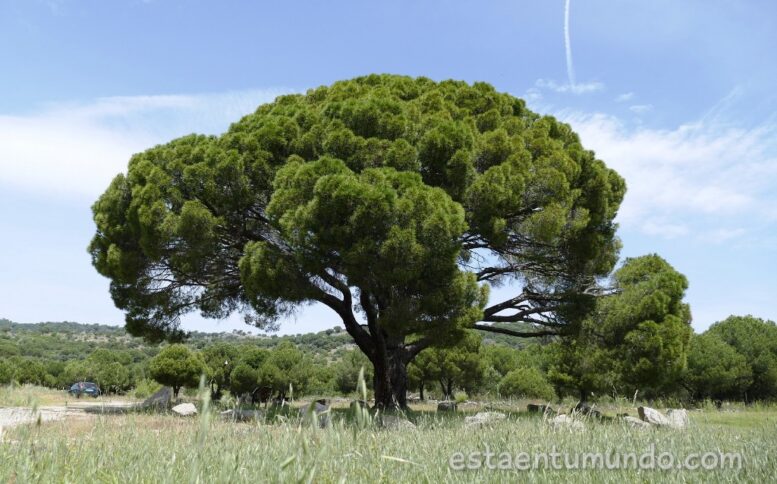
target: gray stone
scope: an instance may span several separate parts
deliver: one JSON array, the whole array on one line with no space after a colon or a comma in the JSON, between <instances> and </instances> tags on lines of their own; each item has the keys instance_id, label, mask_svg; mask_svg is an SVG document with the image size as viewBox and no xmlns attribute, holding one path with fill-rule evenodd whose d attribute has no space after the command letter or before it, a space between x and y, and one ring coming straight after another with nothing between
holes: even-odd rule
<instances>
[{"instance_id":1,"label":"gray stone","mask_svg":"<svg viewBox=\"0 0 777 484\"><path fill-rule=\"evenodd\" d=\"M169 409L172 403L173 395L173 388L165 386L146 399L141 405L141 408L148 409Z\"/></svg>"},{"instance_id":2,"label":"gray stone","mask_svg":"<svg viewBox=\"0 0 777 484\"><path fill-rule=\"evenodd\" d=\"M380 419L382 427L386 429L393 430L415 430L417 426L405 418L401 416L395 415L382 415Z\"/></svg>"},{"instance_id":3,"label":"gray stone","mask_svg":"<svg viewBox=\"0 0 777 484\"><path fill-rule=\"evenodd\" d=\"M539 413L543 414L548 413L555 413L554 409L548 405L534 404L528 404L527 409L529 413Z\"/></svg>"},{"instance_id":4,"label":"gray stone","mask_svg":"<svg viewBox=\"0 0 777 484\"><path fill-rule=\"evenodd\" d=\"M256 421L264 418L264 414L261 410L241 409L235 409L231 410L227 410L220 413L221 417L228 420L239 422L245 422Z\"/></svg>"},{"instance_id":5,"label":"gray stone","mask_svg":"<svg viewBox=\"0 0 777 484\"><path fill-rule=\"evenodd\" d=\"M190 403L182 403L172 408L173 412L181 416L193 416L197 414L197 410L194 404Z\"/></svg>"},{"instance_id":6,"label":"gray stone","mask_svg":"<svg viewBox=\"0 0 777 484\"><path fill-rule=\"evenodd\" d=\"M627 423L630 427L635 428L648 428L652 425L635 417L626 415L627 416L622 417L622 420Z\"/></svg>"},{"instance_id":7,"label":"gray stone","mask_svg":"<svg viewBox=\"0 0 777 484\"><path fill-rule=\"evenodd\" d=\"M564 414L560 414L553 418L548 420L548 423L556 430L584 431L585 427L583 423L575 419L568 415Z\"/></svg>"},{"instance_id":8,"label":"gray stone","mask_svg":"<svg viewBox=\"0 0 777 484\"><path fill-rule=\"evenodd\" d=\"M571 413L577 413L588 416L601 419L603 414L585 402L579 402L571 411Z\"/></svg>"},{"instance_id":9,"label":"gray stone","mask_svg":"<svg viewBox=\"0 0 777 484\"><path fill-rule=\"evenodd\" d=\"M663 414L659 411L650 407L639 406L638 409L639 416L641 420L648 423L652 425L661 426L665 426L670 427L671 423L669 419Z\"/></svg>"},{"instance_id":10,"label":"gray stone","mask_svg":"<svg viewBox=\"0 0 777 484\"><path fill-rule=\"evenodd\" d=\"M669 409L666 415L671 427L680 430L682 430L688 427L690 422L687 410L683 409Z\"/></svg>"},{"instance_id":11,"label":"gray stone","mask_svg":"<svg viewBox=\"0 0 777 484\"><path fill-rule=\"evenodd\" d=\"M367 401L363 400L355 400L353 401L352 401L350 406L353 407L351 408L356 407L364 409L368 409L369 405Z\"/></svg>"},{"instance_id":12,"label":"gray stone","mask_svg":"<svg viewBox=\"0 0 777 484\"><path fill-rule=\"evenodd\" d=\"M319 401L313 401L310 405L300 408L300 415L303 417L310 417L312 412L317 417L319 428L326 428L331 422L329 410L329 406Z\"/></svg>"},{"instance_id":13,"label":"gray stone","mask_svg":"<svg viewBox=\"0 0 777 484\"><path fill-rule=\"evenodd\" d=\"M457 405L455 401L443 401L438 403L437 410L439 412L455 412L457 408Z\"/></svg>"},{"instance_id":14,"label":"gray stone","mask_svg":"<svg viewBox=\"0 0 777 484\"><path fill-rule=\"evenodd\" d=\"M477 415L465 417L465 426L476 428L493 424L504 420L508 417L504 413L498 412L478 412Z\"/></svg>"}]
</instances>

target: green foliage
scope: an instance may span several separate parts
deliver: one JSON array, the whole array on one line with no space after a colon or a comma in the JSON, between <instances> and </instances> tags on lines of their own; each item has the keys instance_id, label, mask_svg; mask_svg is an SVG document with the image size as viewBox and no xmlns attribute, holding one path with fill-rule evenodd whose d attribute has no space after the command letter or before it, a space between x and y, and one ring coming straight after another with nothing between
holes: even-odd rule
<instances>
[{"instance_id":1,"label":"green foliage","mask_svg":"<svg viewBox=\"0 0 777 484\"><path fill-rule=\"evenodd\" d=\"M683 382L696 400L708 399L731 400L740 400L753 383L753 377L752 370L746 358L724 341L714 332L708 331L701 335L693 335L691 339L687 370L683 378Z\"/></svg>"},{"instance_id":2,"label":"green foliage","mask_svg":"<svg viewBox=\"0 0 777 484\"><path fill-rule=\"evenodd\" d=\"M431 381L438 381L441 387L441 391L444 397L449 399L454 397L454 389L459 388L471 395L475 393L481 383L485 368L481 353L481 337L476 333L468 332L465 337L454 346L431 348L420 355L410 364L411 380L417 388Z\"/></svg>"},{"instance_id":3,"label":"green foliage","mask_svg":"<svg viewBox=\"0 0 777 484\"><path fill-rule=\"evenodd\" d=\"M507 373L501 380L498 386L498 390L501 396L506 397L522 398L541 399L547 401L554 400L556 396L553 387L542 372L536 368L518 368Z\"/></svg>"},{"instance_id":4,"label":"green foliage","mask_svg":"<svg viewBox=\"0 0 777 484\"><path fill-rule=\"evenodd\" d=\"M430 342L450 346L479 320L499 321L500 316L484 311L490 287L511 278L525 283L526 304L538 307L553 301L548 310L569 316L584 310L591 299L580 294L581 288L610 271L620 250L613 220L626 189L622 179L581 146L578 136L567 125L527 110L524 102L484 84L372 74L309 91L304 95L281 96L235 123L221 137L189 135L132 156L126 174L119 174L92 207L97 230L89 248L94 267L111 281L111 294L116 306L126 312L126 330L153 341L181 339L180 316L193 310L215 319L240 310L255 327L272 328L299 305L317 301L336 311L361 351L383 361L376 367L398 371ZM478 257L480 251L490 253L496 266L485 268L462 264ZM356 298L372 330L360 327L352 309ZM389 374L375 375L377 391L386 393Z\"/></svg>"},{"instance_id":5,"label":"green foliage","mask_svg":"<svg viewBox=\"0 0 777 484\"><path fill-rule=\"evenodd\" d=\"M230 387L230 376L239 358L240 354L238 348L225 342L218 342L204 348L202 352L203 359L208 368L208 373L210 377L211 392L213 398L220 398L222 389Z\"/></svg>"},{"instance_id":6,"label":"green foliage","mask_svg":"<svg viewBox=\"0 0 777 484\"><path fill-rule=\"evenodd\" d=\"M148 379L142 379L136 381L134 389L132 395L136 398L141 399L145 399L152 395L156 392L161 388L160 384L152 380Z\"/></svg>"},{"instance_id":7,"label":"green foliage","mask_svg":"<svg viewBox=\"0 0 777 484\"><path fill-rule=\"evenodd\" d=\"M10 362L4 359L0 359L0 385L4 385L12 382L14 374L14 369L11 365Z\"/></svg>"},{"instance_id":8,"label":"green foliage","mask_svg":"<svg viewBox=\"0 0 777 484\"><path fill-rule=\"evenodd\" d=\"M341 356L340 361L334 366L335 376L335 388L340 392L344 394L350 394L357 391L360 371L364 367L364 377L368 388L372 388L373 376L373 369L368 358L361 352L357 350L348 350Z\"/></svg>"},{"instance_id":9,"label":"green foliage","mask_svg":"<svg viewBox=\"0 0 777 484\"><path fill-rule=\"evenodd\" d=\"M39 360L34 358L22 357L17 356L8 359L9 366L12 370L12 380L20 384L24 384L43 385L49 382L44 364Z\"/></svg>"},{"instance_id":10,"label":"green foliage","mask_svg":"<svg viewBox=\"0 0 777 484\"><path fill-rule=\"evenodd\" d=\"M131 355L127 352L114 351L100 347L83 360L72 360L66 364L58 378L60 386L68 387L73 383L83 381L96 382L104 393L114 393L126 391L133 385L130 371Z\"/></svg>"},{"instance_id":11,"label":"green foliage","mask_svg":"<svg viewBox=\"0 0 777 484\"><path fill-rule=\"evenodd\" d=\"M497 372L502 377L512 370L518 367L519 363L520 352L512 348L501 345L489 345L484 348L483 356L487 364Z\"/></svg>"},{"instance_id":12,"label":"green foliage","mask_svg":"<svg viewBox=\"0 0 777 484\"><path fill-rule=\"evenodd\" d=\"M593 391L612 392L631 395L636 389L653 395L670 391L678 382L686 364L689 338L692 332L689 306L682 302L687 286L687 279L656 254L626 260L621 268L613 274L614 293L599 299L593 313L581 322L573 335L561 345L559 358L551 370L552 377L559 386L577 388L583 400Z\"/></svg>"},{"instance_id":13,"label":"green foliage","mask_svg":"<svg viewBox=\"0 0 777 484\"><path fill-rule=\"evenodd\" d=\"M746 359L752 374L752 382L746 390L746 397L751 400L772 399L777 398L777 326L774 321L765 320L749 316L731 316L725 320L714 324L706 332L715 335L732 347L735 351Z\"/></svg>"},{"instance_id":14,"label":"green foliage","mask_svg":"<svg viewBox=\"0 0 777 484\"><path fill-rule=\"evenodd\" d=\"M229 380L229 388L231 393L236 396L240 396L254 391L258 384L258 371L245 363L238 363L231 372Z\"/></svg>"},{"instance_id":15,"label":"green foliage","mask_svg":"<svg viewBox=\"0 0 777 484\"><path fill-rule=\"evenodd\" d=\"M207 372L207 368L200 355L181 344L174 344L166 347L155 357L150 361L149 368L151 377L161 384L172 387L176 398L181 387L185 386L191 388L197 386L201 375Z\"/></svg>"}]
</instances>

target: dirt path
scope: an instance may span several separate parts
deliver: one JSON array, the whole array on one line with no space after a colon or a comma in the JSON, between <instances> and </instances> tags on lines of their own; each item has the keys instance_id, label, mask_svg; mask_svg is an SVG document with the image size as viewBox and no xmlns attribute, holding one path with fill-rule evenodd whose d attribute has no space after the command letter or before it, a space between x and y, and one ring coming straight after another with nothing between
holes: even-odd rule
<instances>
[{"instance_id":1,"label":"dirt path","mask_svg":"<svg viewBox=\"0 0 777 484\"><path fill-rule=\"evenodd\" d=\"M0 429L2 429L35 422L39 419L43 422L54 421L72 417L89 418L95 415L99 409L106 407L114 409L125 408L130 408L133 404L132 402L116 401L102 403L77 403L66 406L42 406L33 411L33 409L28 407L14 407L0 408Z\"/></svg>"}]
</instances>

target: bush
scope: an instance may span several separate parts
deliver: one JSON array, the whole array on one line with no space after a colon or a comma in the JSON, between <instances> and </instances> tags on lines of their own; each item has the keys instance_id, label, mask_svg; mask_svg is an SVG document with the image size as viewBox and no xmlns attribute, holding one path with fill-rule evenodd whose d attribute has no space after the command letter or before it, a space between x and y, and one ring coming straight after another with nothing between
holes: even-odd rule
<instances>
[{"instance_id":1,"label":"bush","mask_svg":"<svg viewBox=\"0 0 777 484\"><path fill-rule=\"evenodd\" d=\"M229 389L231 393L237 396L252 392L257 387L258 377L257 370L244 363L239 363L232 371L230 377L230 385Z\"/></svg>"},{"instance_id":2,"label":"bush","mask_svg":"<svg viewBox=\"0 0 777 484\"><path fill-rule=\"evenodd\" d=\"M139 399L143 399L147 398L152 395L162 387L160 384L150 379L143 379L138 381L133 392L133 396Z\"/></svg>"},{"instance_id":3,"label":"bush","mask_svg":"<svg viewBox=\"0 0 777 484\"><path fill-rule=\"evenodd\" d=\"M541 371L535 368L518 368L507 373L499 384L498 389L499 393L504 397L527 398L535 398L549 401L555 399L556 395L552 386Z\"/></svg>"}]
</instances>

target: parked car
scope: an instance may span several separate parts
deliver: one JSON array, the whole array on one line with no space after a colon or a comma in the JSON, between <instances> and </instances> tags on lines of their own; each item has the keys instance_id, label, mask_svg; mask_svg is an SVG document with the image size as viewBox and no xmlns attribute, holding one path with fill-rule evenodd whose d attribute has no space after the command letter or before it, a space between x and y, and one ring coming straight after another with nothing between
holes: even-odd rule
<instances>
[{"instance_id":1,"label":"parked car","mask_svg":"<svg viewBox=\"0 0 777 484\"><path fill-rule=\"evenodd\" d=\"M98 397L101 393L100 389L97 384L90 382L79 382L74 384L69 388L69 393L79 398L83 395L90 396L94 398Z\"/></svg>"}]
</instances>

